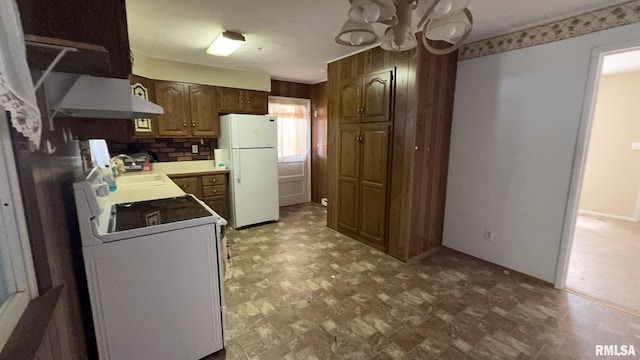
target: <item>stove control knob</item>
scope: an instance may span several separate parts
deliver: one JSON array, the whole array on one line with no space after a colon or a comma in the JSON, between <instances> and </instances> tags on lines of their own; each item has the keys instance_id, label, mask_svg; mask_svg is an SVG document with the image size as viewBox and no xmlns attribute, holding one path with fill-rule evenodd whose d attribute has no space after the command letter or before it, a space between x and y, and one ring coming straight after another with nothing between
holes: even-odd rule
<instances>
[{"instance_id":1,"label":"stove control knob","mask_svg":"<svg viewBox=\"0 0 640 360\"><path fill-rule=\"evenodd\" d=\"M96 194L100 197L104 197L109 195L109 189L108 184L104 183L102 183L96 187Z\"/></svg>"}]
</instances>

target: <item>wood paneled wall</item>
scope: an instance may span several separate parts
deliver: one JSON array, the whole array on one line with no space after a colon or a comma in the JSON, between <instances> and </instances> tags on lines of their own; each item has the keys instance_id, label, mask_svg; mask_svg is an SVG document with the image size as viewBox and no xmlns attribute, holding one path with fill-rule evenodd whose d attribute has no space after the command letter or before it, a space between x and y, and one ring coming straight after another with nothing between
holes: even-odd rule
<instances>
[{"instance_id":1,"label":"wood paneled wall","mask_svg":"<svg viewBox=\"0 0 640 360\"><path fill-rule=\"evenodd\" d=\"M390 255L405 261L418 257L441 244L450 134L457 62L457 53L441 56L433 55L420 46L416 57L410 58L375 48L329 64L328 71L328 195L329 203L327 224L332 228L337 229L336 199L338 184L338 170L336 134L338 127L338 95L341 80L383 69L395 67L395 88L392 105L393 113L393 122L391 138L391 157L388 202L388 229L386 250Z\"/></svg>"},{"instance_id":2,"label":"wood paneled wall","mask_svg":"<svg viewBox=\"0 0 640 360\"><path fill-rule=\"evenodd\" d=\"M442 238L451 131L457 67L457 52L447 56L434 56L421 47L419 56L417 90L419 97L417 103L417 120L415 136L414 166L410 192L411 201L409 237L410 241L407 251L407 259L414 258L442 244Z\"/></svg>"},{"instance_id":3,"label":"wood paneled wall","mask_svg":"<svg viewBox=\"0 0 640 360\"><path fill-rule=\"evenodd\" d=\"M58 359L83 359L92 358L88 352L87 342L95 345L93 333L90 308L81 252L81 245L73 195L72 184L82 171L82 164L77 140L66 143L61 140L63 131L59 126L56 131L47 135L51 138L57 137L60 141L53 143L57 148L56 153L50 155L39 151L30 152L26 141L17 131L12 133L14 148L25 210L39 291L42 294L59 285L64 286L58 305L47 331L46 342L55 339L56 344L50 344L62 356Z\"/></svg>"},{"instance_id":4,"label":"wood paneled wall","mask_svg":"<svg viewBox=\"0 0 640 360\"><path fill-rule=\"evenodd\" d=\"M327 198L327 82L322 82L311 86L311 100L312 114L311 121L312 125L311 134L311 158L311 183L312 191L311 198L313 202L320 203L322 198Z\"/></svg>"},{"instance_id":5,"label":"wood paneled wall","mask_svg":"<svg viewBox=\"0 0 640 360\"><path fill-rule=\"evenodd\" d=\"M275 80L271 80L271 90L270 95L277 96L298 98L307 99L311 99L311 85L307 84L287 81Z\"/></svg>"}]
</instances>

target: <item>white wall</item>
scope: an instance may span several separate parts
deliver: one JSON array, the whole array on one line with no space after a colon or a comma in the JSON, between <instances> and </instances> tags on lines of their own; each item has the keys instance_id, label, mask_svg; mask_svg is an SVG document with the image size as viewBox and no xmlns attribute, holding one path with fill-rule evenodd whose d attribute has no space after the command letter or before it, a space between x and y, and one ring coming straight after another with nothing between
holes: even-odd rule
<instances>
[{"instance_id":1,"label":"white wall","mask_svg":"<svg viewBox=\"0 0 640 360\"><path fill-rule=\"evenodd\" d=\"M443 245L550 282L554 282L568 196L572 166L586 85L592 48L635 40L640 32L640 24L633 24L561 41L504 53L462 61L458 65ZM495 239L490 242L483 239L485 227L495 230Z\"/></svg>"},{"instance_id":2,"label":"white wall","mask_svg":"<svg viewBox=\"0 0 640 360\"><path fill-rule=\"evenodd\" d=\"M601 76L599 84L589 146L580 199L580 210L634 221L640 186L640 151L631 150L631 143L640 142L640 103L638 99L640 92L640 71L635 71Z\"/></svg>"},{"instance_id":3,"label":"white wall","mask_svg":"<svg viewBox=\"0 0 640 360\"><path fill-rule=\"evenodd\" d=\"M177 81L199 84L228 87L265 91L271 92L271 79L268 73L245 71L205 66L155 58L146 55L137 51L133 50L134 59L133 64L133 73L145 77L158 80Z\"/></svg>"}]
</instances>

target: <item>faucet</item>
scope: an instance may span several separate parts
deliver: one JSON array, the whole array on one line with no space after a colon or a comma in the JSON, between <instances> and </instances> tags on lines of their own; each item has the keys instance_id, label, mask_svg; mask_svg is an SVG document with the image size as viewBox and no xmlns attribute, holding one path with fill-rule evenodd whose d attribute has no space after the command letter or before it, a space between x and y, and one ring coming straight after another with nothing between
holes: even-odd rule
<instances>
[{"instance_id":1,"label":"faucet","mask_svg":"<svg viewBox=\"0 0 640 360\"><path fill-rule=\"evenodd\" d=\"M109 164L110 168L113 168L113 165L116 160L121 158L125 158L130 160L133 166L137 165L136 164L133 158L125 154L119 154L115 156L114 156L109 160ZM116 173L119 175L124 172L124 166L121 168L123 169L115 168Z\"/></svg>"}]
</instances>

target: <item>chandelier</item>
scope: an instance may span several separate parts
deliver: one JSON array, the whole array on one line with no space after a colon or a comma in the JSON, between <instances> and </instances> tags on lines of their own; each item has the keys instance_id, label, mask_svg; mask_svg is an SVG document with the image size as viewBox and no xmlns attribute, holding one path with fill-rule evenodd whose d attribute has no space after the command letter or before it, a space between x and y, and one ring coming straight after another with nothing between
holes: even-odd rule
<instances>
[{"instance_id":1,"label":"chandelier","mask_svg":"<svg viewBox=\"0 0 640 360\"><path fill-rule=\"evenodd\" d=\"M350 0L350 6L347 20L335 40L339 44L349 46L365 46L374 44L381 40L380 46L383 50L399 52L409 51L416 48L418 43L416 32L421 32L420 39L427 50L438 55L450 53L461 47L471 33L473 22L472 14L468 8L470 0L421 0L387 0ZM372 27L375 22L388 25L382 37L378 36ZM419 14L423 12L415 32L412 26L412 19L414 11ZM443 41L451 45L444 48L431 46L430 41Z\"/></svg>"}]
</instances>

